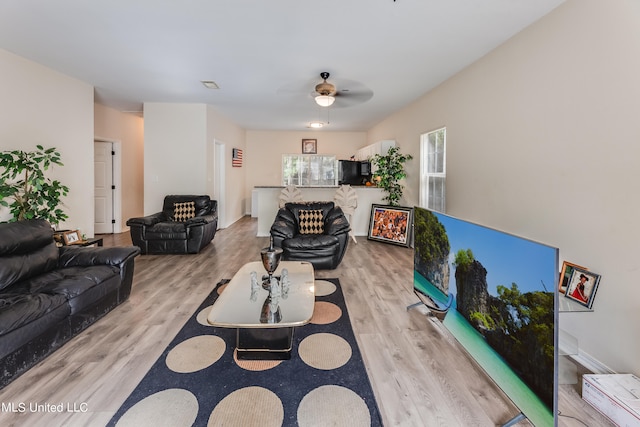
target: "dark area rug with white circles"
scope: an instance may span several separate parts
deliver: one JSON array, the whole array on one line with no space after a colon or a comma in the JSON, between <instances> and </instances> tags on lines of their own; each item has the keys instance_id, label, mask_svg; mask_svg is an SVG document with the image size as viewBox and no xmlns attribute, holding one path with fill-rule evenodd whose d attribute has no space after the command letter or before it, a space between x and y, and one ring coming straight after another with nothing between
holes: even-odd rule
<instances>
[{"instance_id":1,"label":"dark area rug with white circles","mask_svg":"<svg viewBox=\"0 0 640 427\"><path fill-rule=\"evenodd\" d=\"M210 308L224 288L225 281L220 282L189 320L110 421L108 426L261 426L304 426L382 426L377 405L353 332L339 281L335 279L315 279L316 299L313 318L309 324L295 329L291 359L282 361L238 360L235 353L236 330L209 326L206 320Z\"/></svg>"}]
</instances>

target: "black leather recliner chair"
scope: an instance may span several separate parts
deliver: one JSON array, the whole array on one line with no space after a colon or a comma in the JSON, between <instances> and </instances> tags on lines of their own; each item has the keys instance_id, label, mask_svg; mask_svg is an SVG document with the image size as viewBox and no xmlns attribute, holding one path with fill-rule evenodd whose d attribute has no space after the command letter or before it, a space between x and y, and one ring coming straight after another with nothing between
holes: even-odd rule
<instances>
[{"instance_id":1,"label":"black leather recliner chair","mask_svg":"<svg viewBox=\"0 0 640 427\"><path fill-rule=\"evenodd\" d=\"M213 240L217 229L218 218L217 209L217 202L206 195L167 195L164 200L162 211L145 217L132 218L127 221L130 231L133 244L141 248L141 254L196 254Z\"/></svg>"},{"instance_id":2,"label":"black leather recliner chair","mask_svg":"<svg viewBox=\"0 0 640 427\"><path fill-rule=\"evenodd\" d=\"M345 253L348 244L350 227L349 223L340 207L335 206L333 202L301 202L297 203L286 203L284 207L279 209L274 223L271 228L271 235L274 241L274 245L283 249L283 260L289 260L306 261L312 263L315 269L335 269L340 263Z\"/></svg>"}]
</instances>

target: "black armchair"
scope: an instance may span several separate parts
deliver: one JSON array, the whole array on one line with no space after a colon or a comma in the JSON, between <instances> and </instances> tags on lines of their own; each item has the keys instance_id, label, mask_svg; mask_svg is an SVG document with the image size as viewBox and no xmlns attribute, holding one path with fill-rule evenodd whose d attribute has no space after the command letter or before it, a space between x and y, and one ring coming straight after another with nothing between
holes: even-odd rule
<instances>
[{"instance_id":1,"label":"black armchair","mask_svg":"<svg viewBox=\"0 0 640 427\"><path fill-rule=\"evenodd\" d=\"M315 269L335 269L340 264L348 244L350 227L349 223L340 207L335 206L333 202L300 202L298 203L286 203L284 207L279 209L274 223L271 228L271 235L274 241L274 245L283 248L283 260L289 260L306 261L312 263Z\"/></svg>"},{"instance_id":2,"label":"black armchair","mask_svg":"<svg viewBox=\"0 0 640 427\"><path fill-rule=\"evenodd\" d=\"M167 195L164 200L162 211L148 216L128 219L127 224L130 228L132 243L140 248L142 254L196 254L213 240L217 229L218 218L216 201L205 195Z\"/></svg>"}]
</instances>

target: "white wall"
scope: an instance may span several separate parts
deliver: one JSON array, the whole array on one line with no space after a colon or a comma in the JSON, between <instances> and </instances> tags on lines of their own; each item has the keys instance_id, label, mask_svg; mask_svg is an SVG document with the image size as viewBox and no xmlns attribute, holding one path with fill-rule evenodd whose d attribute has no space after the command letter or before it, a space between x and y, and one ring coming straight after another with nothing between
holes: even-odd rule
<instances>
[{"instance_id":1,"label":"white wall","mask_svg":"<svg viewBox=\"0 0 640 427\"><path fill-rule=\"evenodd\" d=\"M0 70L2 70L0 81L0 150L11 150L16 149L32 151L38 143L46 147L56 147L59 151L65 166L52 168L50 178L59 180L70 188L69 195L63 199L63 207L69 218L65 223L60 224L60 228L77 229L88 236L92 236L94 227L93 175L93 87L87 84L0 49ZM0 220L8 220L7 212L0 214Z\"/></svg>"},{"instance_id":2,"label":"white wall","mask_svg":"<svg viewBox=\"0 0 640 427\"><path fill-rule=\"evenodd\" d=\"M207 106L202 104L144 103L144 213L147 215L161 211L165 195L176 194L207 194L206 178L207 174L206 150L207 136Z\"/></svg>"},{"instance_id":3,"label":"white wall","mask_svg":"<svg viewBox=\"0 0 640 427\"><path fill-rule=\"evenodd\" d=\"M454 215L559 247L561 259L586 266L602 276L592 313L561 314L560 327L577 337L582 351L617 372L640 373L640 341L636 326L640 323L640 289L637 285L640 202L640 57L640 3L632 0L569 0L544 18L414 103L371 129L368 135L369 140L396 139L404 152L419 156L419 134L443 126L447 127L447 212ZM405 204L417 204L419 200L419 161L409 163Z\"/></svg>"},{"instance_id":4,"label":"white wall","mask_svg":"<svg viewBox=\"0 0 640 427\"><path fill-rule=\"evenodd\" d=\"M224 155L225 169L225 197L224 204L219 204L218 208L223 211L218 226L224 229L244 215L247 197L241 189L245 188L246 173L248 169L244 163L242 167L231 167L232 148L240 148L246 154L245 130L222 115L212 106L208 106L207 115L207 138L210 150L215 142L224 143L225 151ZM210 162L208 168L208 180L214 176L215 163ZM207 155L210 157L214 154L208 151Z\"/></svg>"},{"instance_id":5,"label":"white wall","mask_svg":"<svg viewBox=\"0 0 640 427\"><path fill-rule=\"evenodd\" d=\"M317 154L336 155L338 159L349 159L360 148L368 144L365 132L342 132L314 131L301 132L289 131L263 131L247 130L246 135L246 142L245 161L247 169L245 195L248 199L246 205L246 214L250 213L251 192L255 186L282 186L282 154L297 154L302 152L302 139L317 139Z\"/></svg>"},{"instance_id":6,"label":"white wall","mask_svg":"<svg viewBox=\"0 0 640 427\"><path fill-rule=\"evenodd\" d=\"M219 227L224 228L241 217L244 212L244 194L240 189L244 188L245 168L231 168L231 148L245 148L244 130L223 116L213 107L203 104L144 103L144 210L147 215L161 210L164 196L170 194L207 194L212 197L211 184L213 163L211 146L216 140L225 144L225 172L226 196L224 204L219 203L218 209L223 211L224 223L220 222Z\"/></svg>"}]
</instances>

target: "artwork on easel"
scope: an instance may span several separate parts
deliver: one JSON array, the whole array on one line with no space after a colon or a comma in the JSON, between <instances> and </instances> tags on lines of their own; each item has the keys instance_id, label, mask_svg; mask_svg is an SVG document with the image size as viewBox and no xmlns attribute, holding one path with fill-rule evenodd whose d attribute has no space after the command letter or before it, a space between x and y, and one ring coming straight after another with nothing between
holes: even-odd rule
<instances>
[{"instance_id":1,"label":"artwork on easel","mask_svg":"<svg viewBox=\"0 0 640 427\"><path fill-rule=\"evenodd\" d=\"M413 208L373 204L372 207L368 234L367 239L409 247L411 242L411 232Z\"/></svg>"}]
</instances>

